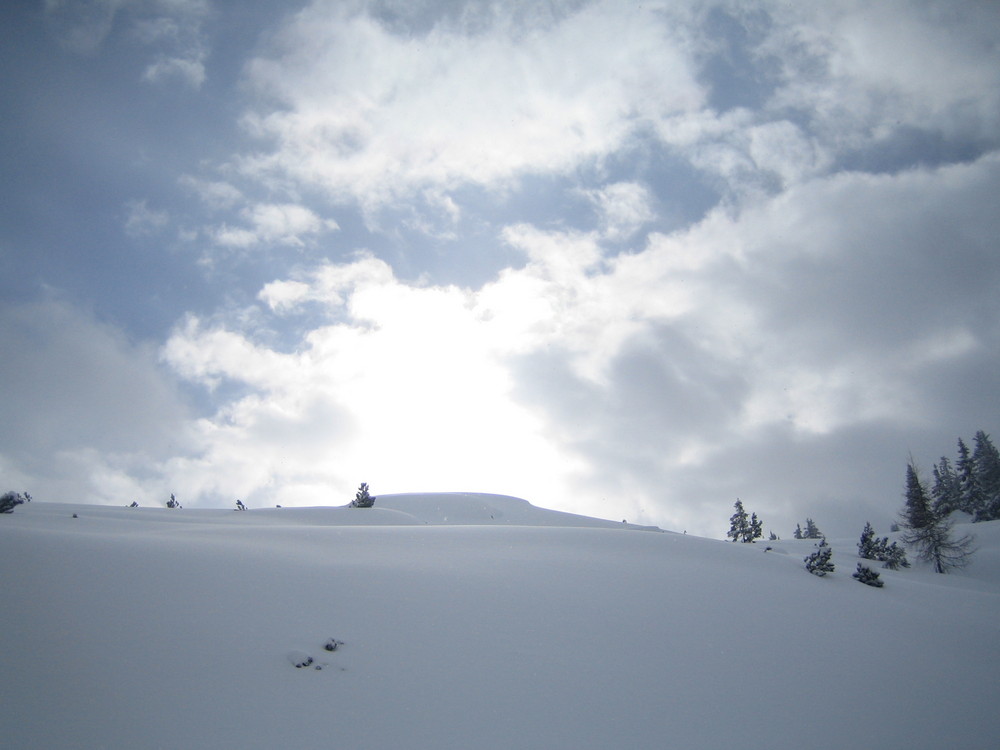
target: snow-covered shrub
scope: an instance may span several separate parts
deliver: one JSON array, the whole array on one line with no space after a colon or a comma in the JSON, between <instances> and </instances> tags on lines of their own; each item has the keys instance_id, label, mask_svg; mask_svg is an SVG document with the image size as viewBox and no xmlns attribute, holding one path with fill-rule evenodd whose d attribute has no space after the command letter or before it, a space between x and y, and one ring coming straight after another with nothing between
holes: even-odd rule
<instances>
[{"instance_id":1,"label":"snow-covered shrub","mask_svg":"<svg viewBox=\"0 0 1000 750\"><path fill-rule=\"evenodd\" d=\"M367 483L361 483L354 500L350 503L351 507L368 508L373 506L376 498L370 495Z\"/></svg>"},{"instance_id":2,"label":"snow-covered shrub","mask_svg":"<svg viewBox=\"0 0 1000 750\"><path fill-rule=\"evenodd\" d=\"M172 493L169 500L167 502L165 507L173 509L178 509L182 508L180 502L176 499L174 494Z\"/></svg>"},{"instance_id":3,"label":"snow-covered shrub","mask_svg":"<svg viewBox=\"0 0 1000 750\"><path fill-rule=\"evenodd\" d=\"M884 545L880 552L880 556L875 559L885 562L883 567L887 569L896 570L900 568L909 568L910 564L906 556L905 548L901 547L895 541L888 545Z\"/></svg>"},{"instance_id":4,"label":"snow-covered shrub","mask_svg":"<svg viewBox=\"0 0 1000 750\"><path fill-rule=\"evenodd\" d=\"M856 572L851 575L860 582L873 587L882 587L884 582L880 580L879 573L864 565L858 562Z\"/></svg>"},{"instance_id":5,"label":"snow-covered shrub","mask_svg":"<svg viewBox=\"0 0 1000 750\"><path fill-rule=\"evenodd\" d=\"M804 559L806 569L811 573L820 577L825 576L826 573L834 571L834 565L832 561L832 550L823 538L818 546L817 550Z\"/></svg>"},{"instance_id":6,"label":"snow-covered shrub","mask_svg":"<svg viewBox=\"0 0 1000 750\"><path fill-rule=\"evenodd\" d=\"M9 491L0 496L0 513L8 514L12 513L15 507L26 502L30 502L31 498L30 494L24 493L25 494Z\"/></svg>"}]
</instances>

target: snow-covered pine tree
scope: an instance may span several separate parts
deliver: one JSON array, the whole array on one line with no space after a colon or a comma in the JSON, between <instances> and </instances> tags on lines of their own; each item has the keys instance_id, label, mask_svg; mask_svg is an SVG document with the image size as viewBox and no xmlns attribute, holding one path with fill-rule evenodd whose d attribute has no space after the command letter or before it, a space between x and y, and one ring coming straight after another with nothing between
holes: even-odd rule
<instances>
[{"instance_id":1,"label":"snow-covered pine tree","mask_svg":"<svg viewBox=\"0 0 1000 750\"><path fill-rule=\"evenodd\" d=\"M166 503L166 507L173 509L178 509L182 508L180 502L176 500L175 495L172 493L169 500Z\"/></svg>"},{"instance_id":2,"label":"snow-covered pine tree","mask_svg":"<svg viewBox=\"0 0 1000 750\"><path fill-rule=\"evenodd\" d=\"M884 562L883 568L894 570L910 567L904 548L899 546L894 540L891 544L887 544L887 537L883 537L879 541L880 548L878 560Z\"/></svg>"},{"instance_id":3,"label":"snow-covered pine tree","mask_svg":"<svg viewBox=\"0 0 1000 750\"><path fill-rule=\"evenodd\" d=\"M813 539L823 538L823 535L811 518L806 518L806 528L802 538Z\"/></svg>"},{"instance_id":4,"label":"snow-covered pine tree","mask_svg":"<svg viewBox=\"0 0 1000 750\"><path fill-rule=\"evenodd\" d=\"M957 442L958 446L958 456L955 467L959 489L959 509L977 518L985 504L985 499L979 483L974 461L967 446L960 437Z\"/></svg>"},{"instance_id":5,"label":"snow-covered pine tree","mask_svg":"<svg viewBox=\"0 0 1000 750\"><path fill-rule=\"evenodd\" d=\"M367 483L361 483L354 499L350 504L353 507L368 508L373 506L376 498L370 495L368 485Z\"/></svg>"},{"instance_id":6,"label":"snow-covered pine tree","mask_svg":"<svg viewBox=\"0 0 1000 750\"><path fill-rule=\"evenodd\" d=\"M825 538L822 538L816 550L804 559L806 569L811 573L820 577L825 576L826 573L834 571L835 567L832 561L832 550L827 543Z\"/></svg>"},{"instance_id":7,"label":"snow-covered pine tree","mask_svg":"<svg viewBox=\"0 0 1000 750\"><path fill-rule=\"evenodd\" d=\"M904 543L915 548L920 560L932 563L936 572L944 574L950 570L965 567L969 562L974 549L972 536L965 535L956 540L951 538L952 525L948 518L937 518L930 509L930 502L925 489L912 462L907 466L906 489L906 504L900 518L905 532L901 537Z\"/></svg>"},{"instance_id":8,"label":"snow-covered pine tree","mask_svg":"<svg viewBox=\"0 0 1000 750\"><path fill-rule=\"evenodd\" d=\"M727 535L733 542L744 541L749 529L749 520L741 500L737 499L734 505L735 510L730 519L731 525Z\"/></svg>"},{"instance_id":9,"label":"snow-covered pine tree","mask_svg":"<svg viewBox=\"0 0 1000 750\"><path fill-rule=\"evenodd\" d=\"M976 484L981 494L981 500L982 504L975 516L975 521L986 521L1000 518L1000 453L992 443L989 436L984 431L980 430L975 434L975 447L973 451L972 458Z\"/></svg>"},{"instance_id":10,"label":"snow-covered pine tree","mask_svg":"<svg viewBox=\"0 0 1000 750\"><path fill-rule=\"evenodd\" d=\"M930 527L936 519L931 509L927 493L912 461L907 466L906 479L905 504L900 520L903 528L911 531Z\"/></svg>"},{"instance_id":11,"label":"snow-covered pine tree","mask_svg":"<svg viewBox=\"0 0 1000 750\"><path fill-rule=\"evenodd\" d=\"M801 527L801 525L797 523L795 531L793 533L793 538L799 540L803 539L803 533Z\"/></svg>"},{"instance_id":12,"label":"snow-covered pine tree","mask_svg":"<svg viewBox=\"0 0 1000 750\"><path fill-rule=\"evenodd\" d=\"M948 458L941 457L940 462L933 468L934 484L931 491L933 502L932 509L935 514L940 517L946 516L952 512L960 509L961 501L961 495L958 477Z\"/></svg>"},{"instance_id":13,"label":"snow-covered pine tree","mask_svg":"<svg viewBox=\"0 0 1000 750\"><path fill-rule=\"evenodd\" d=\"M870 522L866 522L858 544L858 554L861 558L874 560L878 559L877 554L877 543L873 529Z\"/></svg>"},{"instance_id":14,"label":"snow-covered pine tree","mask_svg":"<svg viewBox=\"0 0 1000 750\"><path fill-rule=\"evenodd\" d=\"M860 582L873 587L882 587L884 583L880 580L879 573L866 566L859 562L857 565L857 571L851 575Z\"/></svg>"},{"instance_id":15,"label":"snow-covered pine tree","mask_svg":"<svg viewBox=\"0 0 1000 750\"><path fill-rule=\"evenodd\" d=\"M758 518L755 512L751 514L751 518L749 526L749 535L742 540L745 542L751 543L756 539L762 537L763 534L762 529L762 523Z\"/></svg>"}]
</instances>

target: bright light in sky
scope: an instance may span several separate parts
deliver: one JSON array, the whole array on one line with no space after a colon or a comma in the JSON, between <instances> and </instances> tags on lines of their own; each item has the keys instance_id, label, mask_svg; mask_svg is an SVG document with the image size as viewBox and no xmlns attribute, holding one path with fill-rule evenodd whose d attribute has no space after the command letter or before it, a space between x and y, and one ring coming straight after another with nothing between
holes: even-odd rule
<instances>
[{"instance_id":1,"label":"bright light in sky","mask_svg":"<svg viewBox=\"0 0 1000 750\"><path fill-rule=\"evenodd\" d=\"M979 429L1000 430L1000 261L997 244L1000 185L1000 9L991 4L706 2L414 2L317 0L298 4L209 0L46 1L3 9L9 60L1 85L0 146L7 176L0 205L0 342L3 346L0 469L5 485L51 500L154 504L177 492L187 506L342 504L362 480L378 492L463 490L515 494L541 506L722 536L736 496L781 535L809 515L832 533L855 534L866 519L884 527L896 512L907 456L930 464Z\"/></svg>"}]
</instances>

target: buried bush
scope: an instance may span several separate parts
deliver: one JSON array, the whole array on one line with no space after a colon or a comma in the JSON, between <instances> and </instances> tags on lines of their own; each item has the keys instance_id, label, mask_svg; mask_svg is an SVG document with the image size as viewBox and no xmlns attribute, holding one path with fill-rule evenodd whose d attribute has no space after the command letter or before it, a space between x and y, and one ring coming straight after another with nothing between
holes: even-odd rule
<instances>
[{"instance_id":1,"label":"buried bush","mask_svg":"<svg viewBox=\"0 0 1000 750\"><path fill-rule=\"evenodd\" d=\"M879 573L866 566L859 562L857 565L857 571L851 576L864 584L875 587L882 587L884 582L880 580Z\"/></svg>"},{"instance_id":2,"label":"buried bush","mask_svg":"<svg viewBox=\"0 0 1000 750\"><path fill-rule=\"evenodd\" d=\"M15 507L31 500L30 494L26 493L20 493L9 491L0 496L0 513L8 514L13 512Z\"/></svg>"},{"instance_id":3,"label":"buried bush","mask_svg":"<svg viewBox=\"0 0 1000 750\"><path fill-rule=\"evenodd\" d=\"M834 571L835 567L832 561L832 550L824 537L818 546L817 550L804 559L806 569L813 574L821 577L826 575L826 573Z\"/></svg>"},{"instance_id":4,"label":"buried bush","mask_svg":"<svg viewBox=\"0 0 1000 750\"><path fill-rule=\"evenodd\" d=\"M373 506L376 498L370 495L368 485L367 483L361 483L354 499L350 504L351 507L365 508L369 508Z\"/></svg>"}]
</instances>

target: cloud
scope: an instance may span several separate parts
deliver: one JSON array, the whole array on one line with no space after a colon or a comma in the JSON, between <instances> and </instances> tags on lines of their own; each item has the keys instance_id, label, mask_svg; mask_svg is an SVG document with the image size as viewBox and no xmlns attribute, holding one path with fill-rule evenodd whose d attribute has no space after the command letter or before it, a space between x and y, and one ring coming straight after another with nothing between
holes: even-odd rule
<instances>
[{"instance_id":1,"label":"cloud","mask_svg":"<svg viewBox=\"0 0 1000 750\"><path fill-rule=\"evenodd\" d=\"M0 345L6 354L0 369L5 395L0 404L0 418L5 426L0 441L0 463L39 499L72 502L122 502L125 498L138 499L160 484L155 480L142 491L143 479L156 475L156 462L166 456L185 453L189 440L189 410L169 372L158 364L156 348L128 342L120 332L67 303L52 299L43 302L0 307Z\"/></svg>"},{"instance_id":2,"label":"cloud","mask_svg":"<svg viewBox=\"0 0 1000 750\"><path fill-rule=\"evenodd\" d=\"M149 208L146 200L127 202L126 207L128 213L124 228L127 235L134 237L147 235L157 232L165 227L169 219L169 214L165 211L158 211Z\"/></svg>"},{"instance_id":3,"label":"cloud","mask_svg":"<svg viewBox=\"0 0 1000 750\"><path fill-rule=\"evenodd\" d=\"M741 485L752 488L756 507L773 518L787 511L789 491L824 508L837 496L804 472L784 473L773 450L815 467L827 451L850 454L849 437L869 447L892 436L858 471L858 481L842 476L837 491L867 504L895 478L871 485L872 464L891 464L907 441L974 431L952 409L971 394L948 391L950 377L975 389L977 401L990 400L996 378L969 379L976 372L999 372L1000 314L995 296L1000 274L988 228L1000 175L1000 161L991 156L970 164L881 176L846 174L809 182L736 214L718 208L695 226L666 235L651 235L644 249L607 258L600 234L512 225L502 235L527 261L476 289L402 282L385 262L367 253L342 263L326 263L264 286L259 295L269 314L298 330L294 345L277 349L255 336L259 323L187 320L164 347L164 358L182 377L214 389L232 383L249 389L204 423L207 466L229 465L242 494L270 493L291 502L320 502L321 486L345 492L360 478L380 477L392 487L455 489L471 486L547 499L607 516L658 519L704 533L706 507L722 518Z\"/></svg>"},{"instance_id":4,"label":"cloud","mask_svg":"<svg viewBox=\"0 0 1000 750\"><path fill-rule=\"evenodd\" d=\"M338 230L337 222L329 219L322 219L307 207L294 204L256 204L242 210L242 215L249 225L240 227L223 226L213 231L214 241L223 246L245 248L263 244L273 244L297 247L302 247L313 237L323 232ZM220 193L216 189L215 196Z\"/></svg>"},{"instance_id":5,"label":"cloud","mask_svg":"<svg viewBox=\"0 0 1000 750\"><path fill-rule=\"evenodd\" d=\"M502 187L526 173L568 171L584 160L601 159L626 144L646 118L698 107L704 94L678 41L656 11L639 8L623 13L616 4L596 3L560 10L547 25L522 28L497 4L481 26L443 20L426 30L400 32L355 6L316 2L303 9L278 34L272 50L248 64L249 83L268 104L246 113L246 128L274 148L247 156L240 164L245 175L276 175L323 189L336 198L374 205L430 187L448 190L464 184Z\"/></svg>"},{"instance_id":6,"label":"cloud","mask_svg":"<svg viewBox=\"0 0 1000 750\"><path fill-rule=\"evenodd\" d=\"M155 53L155 61L146 66L141 76L142 80L155 83L171 79L178 79L197 89L204 83L206 76L205 65L208 49L202 25L211 7L208 0L45 0L46 21L65 47L79 54L92 55L98 53L118 25L129 37Z\"/></svg>"},{"instance_id":7,"label":"cloud","mask_svg":"<svg viewBox=\"0 0 1000 750\"><path fill-rule=\"evenodd\" d=\"M619 241L627 239L641 229L643 225L652 222L656 217L651 204L651 195L644 186L633 182L618 182L599 189L586 191L585 194L594 205L600 216L603 235L609 239Z\"/></svg>"}]
</instances>

